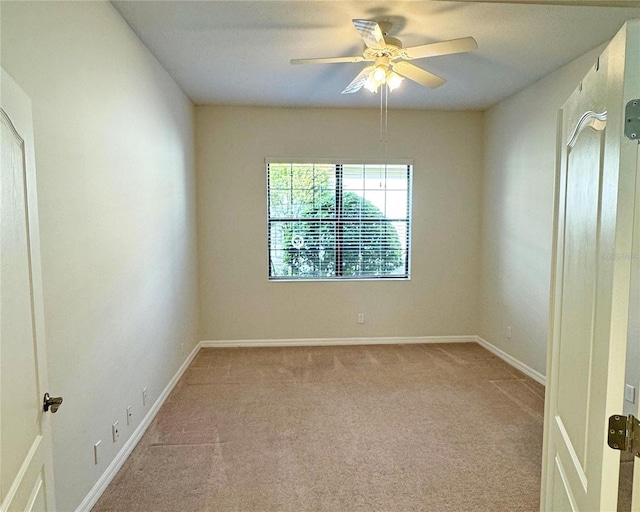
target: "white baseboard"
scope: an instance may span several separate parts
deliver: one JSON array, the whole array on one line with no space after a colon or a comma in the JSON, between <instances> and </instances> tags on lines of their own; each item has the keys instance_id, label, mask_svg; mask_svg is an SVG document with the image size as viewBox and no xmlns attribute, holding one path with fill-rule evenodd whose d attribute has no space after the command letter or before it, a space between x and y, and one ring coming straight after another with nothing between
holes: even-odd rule
<instances>
[{"instance_id":1,"label":"white baseboard","mask_svg":"<svg viewBox=\"0 0 640 512\"><path fill-rule=\"evenodd\" d=\"M477 342L477 337L474 335L465 335L461 336L437 336L415 337L381 337L359 338L313 338L291 339L258 339L236 340L207 340L199 342L202 348L243 347L273 347L296 346L336 346L359 345L396 344L419 344L442 343L456 343Z\"/></svg>"},{"instance_id":2,"label":"white baseboard","mask_svg":"<svg viewBox=\"0 0 640 512\"><path fill-rule=\"evenodd\" d=\"M515 358L479 336L476 336L477 343L523 373L544 386L546 385L546 377L542 374Z\"/></svg>"},{"instance_id":3,"label":"white baseboard","mask_svg":"<svg viewBox=\"0 0 640 512\"><path fill-rule=\"evenodd\" d=\"M198 343L174 375L131 436L123 446L76 510L76 512L89 512L103 493L127 459L144 434L161 407L200 349L200 345Z\"/></svg>"},{"instance_id":4,"label":"white baseboard","mask_svg":"<svg viewBox=\"0 0 640 512\"><path fill-rule=\"evenodd\" d=\"M476 342L526 375L543 385L546 383L546 377L537 371L477 335L463 335L461 336L433 336L411 337L382 337L360 338L313 338L291 339L256 339L234 340L205 340L200 342L201 348L215 348L264 347L310 346L372 345L383 344L420 344L443 343L461 343Z\"/></svg>"}]
</instances>

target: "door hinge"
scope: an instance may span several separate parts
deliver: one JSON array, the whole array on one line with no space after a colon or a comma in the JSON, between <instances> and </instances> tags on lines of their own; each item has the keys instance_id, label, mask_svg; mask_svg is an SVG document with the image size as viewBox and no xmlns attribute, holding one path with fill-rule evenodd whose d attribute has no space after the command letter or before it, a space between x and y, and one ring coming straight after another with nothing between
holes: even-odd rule
<instances>
[{"instance_id":1,"label":"door hinge","mask_svg":"<svg viewBox=\"0 0 640 512\"><path fill-rule=\"evenodd\" d=\"M626 137L632 140L640 140L640 99L636 99L628 102L625 111L625 133Z\"/></svg>"},{"instance_id":2,"label":"door hinge","mask_svg":"<svg viewBox=\"0 0 640 512\"><path fill-rule=\"evenodd\" d=\"M632 415L627 416L615 415L609 418L608 441L608 445L613 449L631 453L640 458L640 421Z\"/></svg>"}]
</instances>

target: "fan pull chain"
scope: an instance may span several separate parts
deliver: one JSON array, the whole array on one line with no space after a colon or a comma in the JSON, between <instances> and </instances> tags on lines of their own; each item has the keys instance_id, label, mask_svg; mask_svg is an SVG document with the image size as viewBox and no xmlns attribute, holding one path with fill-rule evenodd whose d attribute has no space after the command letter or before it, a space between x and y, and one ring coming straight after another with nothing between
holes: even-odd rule
<instances>
[{"instance_id":1,"label":"fan pull chain","mask_svg":"<svg viewBox=\"0 0 640 512\"><path fill-rule=\"evenodd\" d=\"M382 97L384 89L383 90L384 84L381 88L380 97L380 128L379 141L382 145L383 141L383 99Z\"/></svg>"},{"instance_id":2,"label":"fan pull chain","mask_svg":"<svg viewBox=\"0 0 640 512\"><path fill-rule=\"evenodd\" d=\"M380 135L379 140L381 148L384 148L385 155L387 150L388 134L388 96L389 92L387 84L382 84L380 90Z\"/></svg>"},{"instance_id":3,"label":"fan pull chain","mask_svg":"<svg viewBox=\"0 0 640 512\"><path fill-rule=\"evenodd\" d=\"M385 86L385 118L384 135L385 153L386 153L388 137L388 100L389 90L388 86Z\"/></svg>"}]
</instances>

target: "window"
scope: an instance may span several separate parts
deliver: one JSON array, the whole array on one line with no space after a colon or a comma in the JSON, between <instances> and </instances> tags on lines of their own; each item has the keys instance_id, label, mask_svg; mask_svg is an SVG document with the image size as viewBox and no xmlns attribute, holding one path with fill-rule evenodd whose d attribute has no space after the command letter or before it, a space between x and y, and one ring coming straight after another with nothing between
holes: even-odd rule
<instances>
[{"instance_id":1,"label":"window","mask_svg":"<svg viewBox=\"0 0 640 512\"><path fill-rule=\"evenodd\" d=\"M267 164L269 274L270 280L376 279L409 279L411 164L313 163L290 163L272 161Z\"/></svg>"}]
</instances>

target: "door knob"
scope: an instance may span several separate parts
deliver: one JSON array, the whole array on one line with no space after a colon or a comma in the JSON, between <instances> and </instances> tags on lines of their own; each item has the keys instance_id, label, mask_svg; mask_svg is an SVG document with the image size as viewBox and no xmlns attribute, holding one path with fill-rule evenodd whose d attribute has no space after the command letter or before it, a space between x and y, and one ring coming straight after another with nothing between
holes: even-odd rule
<instances>
[{"instance_id":1,"label":"door knob","mask_svg":"<svg viewBox=\"0 0 640 512\"><path fill-rule=\"evenodd\" d=\"M56 413L60 406L63 401L63 397L50 397L49 393L45 393L44 398L43 405L43 409L46 413L50 408L52 413Z\"/></svg>"}]
</instances>

